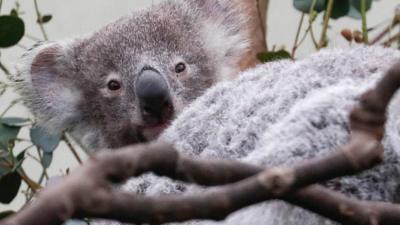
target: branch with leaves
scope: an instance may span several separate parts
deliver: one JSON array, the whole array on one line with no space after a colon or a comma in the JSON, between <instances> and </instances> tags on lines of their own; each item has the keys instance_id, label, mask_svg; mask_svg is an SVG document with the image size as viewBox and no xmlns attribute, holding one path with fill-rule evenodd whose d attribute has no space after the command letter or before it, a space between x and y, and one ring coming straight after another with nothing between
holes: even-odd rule
<instances>
[{"instance_id":1,"label":"branch with leaves","mask_svg":"<svg viewBox=\"0 0 400 225\"><path fill-rule=\"evenodd\" d=\"M38 190L42 188L43 183L48 179L47 168L51 165L53 152L56 149L60 142L64 141L78 161L81 161L73 146L67 138L62 138L62 134L53 135L45 132L34 125L34 120L29 117L25 118L12 116L11 111L17 106L21 106L22 99L12 99L4 103L7 99L3 95L13 91L16 85L15 80L14 71L9 69L7 65L0 61L0 70L3 72L0 81L0 101L4 107L0 113L0 185L2 189L0 193L0 203L5 204L10 203L19 195L22 184L26 183L27 189L22 191L26 198L27 203ZM14 5L10 11L5 14L2 5L3 1L0 1L0 10L2 9L0 16L0 48L21 47L20 42L25 38L34 44L38 42L47 40L47 36L44 25L52 19L52 15L48 14L42 14L39 9L38 1L33 0L36 18L33 19L40 28L43 35L43 39L38 38L28 34L25 25L25 21L20 17L24 14L18 1L14 1ZM42 169L41 176L37 179L23 169L23 165L30 160L37 162ZM29 129L29 138L21 138L20 134L23 129ZM0 218L12 212L10 211L0 212Z\"/></svg>"},{"instance_id":2,"label":"branch with leaves","mask_svg":"<svg viewBox=\"0 0 400 225\"><path fill-rule=\"evenodd\" d=\"M281 199L304 208L341 223L348 224L400 224L400 206L391 203L359 201L355 199L349 199L341 194L315 184L338 177L352 175L373 167L383 160L383 147L380 142L383 136L384 130L386 108L390 100L400 86L400 62L392 68L373 90L366 92L361 99L361 104L352 111L350 118L352 130L349 143L329 155L309 160L292 166L265 168L229 161L213 161L194 159L181 155L170 144L154 143L131 146L114 151L105 151L95 155L80 168L74 171L63 181L47 188L40 192L35 200L18 213L4 220L0 224L7 225L52 225L61 224L69 218L82 218L86 217L110 219L134 223L155 223L178 222L193 219L206 219L221 220L231 213L246 206L272 199ZM165 176L177 180L209 186L226 184L221 188L196 195L151 197L140 196L118 191L112 188L112 183L118 183L147 172L152 172L159 176ZM47 217L37 217L41 213Z\"/></svg>"}]
</instances>

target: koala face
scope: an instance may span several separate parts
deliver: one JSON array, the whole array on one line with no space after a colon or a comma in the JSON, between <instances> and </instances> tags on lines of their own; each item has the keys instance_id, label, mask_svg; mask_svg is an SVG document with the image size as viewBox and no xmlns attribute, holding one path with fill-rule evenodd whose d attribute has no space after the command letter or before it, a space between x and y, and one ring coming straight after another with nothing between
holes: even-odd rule
<instances>
[{"instance_id":1,"label":"koala face","mask_svg":"<svg viewBox=\"0 0 400 225\"><path fill-rule=\"evenodd\" d=\"M241 26L241 14L227 1L192 1L172 1L140 11L109 24L91 35L62 42L46 43L34 48L24 56L18 74L23 81L20 93L26 98L26 104L36 116L38 124L52 132L68 131L88 149L105 148L113 148L154 139L163 131L180 111L215 82L235 73L235 66L239 55L243 54L247 46L246 33Z\"/></svg>"}]
</instances>

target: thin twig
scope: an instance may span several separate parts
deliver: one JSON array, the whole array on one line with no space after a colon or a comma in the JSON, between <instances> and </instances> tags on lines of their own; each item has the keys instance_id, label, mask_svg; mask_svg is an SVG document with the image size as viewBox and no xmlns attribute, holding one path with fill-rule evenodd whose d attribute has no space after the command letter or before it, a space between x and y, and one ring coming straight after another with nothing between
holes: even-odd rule
<instances>
[{"instance_id":1,"label":"thin twig","mask_svg":"<svg viewBox=\"0 0 400 225\"><path fill-rule=\"evenodd\" d=\"M389 34L389 33L400 21L394 20L393 23L390 24L383 30L374 38L372 40L370 43L370 45L373 45L380 41L385 35Z\"/></svg>"},{"instance_id":2,"label":"thin twig","mask_svg":"<svg viewBox=\"0 0 400 225\"><path fill-rule=\"evenodd\" d=\"M362 26L363 40L365 44L368 44L369 40L368 35L367 18L366 13L366 0L361 0L361 12L362 22Z\"/></svg>"},{"instance_id":3,"label":"thin twig","mask_svg":"<svg viewBox=\"0 0 400 225\"><path fill-rule=\"evenodd\" d=\"M327 8L324 15L323 27L320 39L318 46L318 50L319 49L325 46L327 41L327 32L329 25L330 18L333 8L334 0L328 0Z\"/></svg>"},{"instance_id":4,"label":"thin twig","mask_svg":"<svg viewBox=\"0 0 400 225\"><path fill-rule=\"evenodd\" d=\"M37 0L34 0L35 9L37 16L38 23L44 39L45 40L47 41L48 39L48 37L43 25L42 21L42 17L40 12L39 9L37 2Z\"/></svg>"},{"instance_id":5,"label":"thin twig","mask_svg":"<svg viewBox=\"0 0 400 225\"><path fill-rule=\"evenodd\" d=\"M32 40L33 41L38 42L43 41L43 40L34 36L27 34L25 34L25 38L26 36L27 38Z\"/></svg>"},{"instance_id":6,"label":"thin twig","mask_svg":"<svg viewBox=\"0 0 400 225\"><path fill-rule=\"evenodd\" d=\"M7 75L11 75L9 71L5 65L1 62L0 63L0 69Z\"/></svg>"},{"instance_id":7,"label":"thin twig","mask_svg":"<svg viewBox=\"0 0 400 225\"><path fill-rule=\"evenodd\" d=\"M395 42L395 41L400 39L400 32L390 38L382 44L385 46L390 46L391 44L391 43Z\"/></svg>"},{"instance_id":8,"label":"thin twig","mask_svg":"<svg viewBox=\"0 0 400 225\"><path fill-rule=\"evenodd\" d=\"M311 39L316 49L317 47L318 49L318 43L314 34L313 28L311 23L310 28L310 33Z\"/></svg>"},{"instance_id":9,"label":"thin twig","mask_svg":"<svg viewBox=\"0 0 400 225\"><path fill-rule=\"evenodd\" d=\"M70 150L73 154L76 160L77 160L79 164L82 164L82 161L80 157L75 148L71 142L67 134L65 133L62 138L63 140L67 145Z\"/></svg>"},{"instance_id":10,"label":"thin twig","mask_svg":"<svg viewBox=\"0 0 400 225\"><path fill-rule=\"evenodd\" d=\"M2 117L13 107L21 101L19 100L15 100L11 102L8 106L0 115L0 117Z\"/></svg>"},{"instance_id":11,"label":"thin twig","mask_svg":"<svg viewBox=\"0 0 400 225\"><path fill-rule=\"evenodd\" d=\"M257 0L257 10L260 23L260 26L263 37L263 40L265 40L266 50L267 52L268 50L268 43L266 35L266 19L265 17L267 12L268 4L270 3L266 2L262 3L265 4L265 7L263 7L263 10L265 10L264 14L261 10L261 7L260 0ZM270 0L266 0L268 1Z\"/></svg>"},{"instance_id":12,"label":"thin twig","mask_svg":"<svg viewBox=\"0 0 400 225\"><path fill-rule=\"evenodd\" d=\"M303 23L305 15L305 13L302 13L301 16L299 24L297 30L293 46L291 56L291 58L294 58L295 57L295 53L298 47L298 41L300 33Z\"/></svg>"}]
</instances>

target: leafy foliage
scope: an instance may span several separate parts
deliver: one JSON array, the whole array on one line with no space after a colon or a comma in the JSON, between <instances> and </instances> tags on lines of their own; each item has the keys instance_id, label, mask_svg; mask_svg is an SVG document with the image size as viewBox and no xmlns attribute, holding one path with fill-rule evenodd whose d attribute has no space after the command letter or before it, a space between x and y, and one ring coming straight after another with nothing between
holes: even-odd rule
<instances>
[{"instance_id":1,"label":"leafy foliage","mask_svg":"<svg viewBox=\"0 0 400 225\"><path fill-rule=\"evenodd\" d=\"M0 182L0 192L0 202L3 203L7 204L11 202L15 197L18 193L19 189L21 185L21 178L17 172L12 172L1 177Z\"/></svg>"},{"instance_id":2,"label":"leafy foliage","mask_svg":"<svg viewBox=\"0 0 400 225\"><path fill-rule=\"evenodd\" d=\"M333 9L331 14L331 18L336 19L348 16L357 19L361 19L361 0L339 0L341 1L336 0L333 4ZM309 13L313 11L320 12L325 11L329 0L293 0L293 6L298 10L305 13ZM365 0L366 4L366 9L367 11L371 8L372 4L372 0Z\"/></svg>"},{"instance_id":3,"label":"leafy foliage","mask_svg":"<svg viewBox=\"0 0 400 225\"><path fill-rule=\"evenodd\" d=\"M257 54L257 58L261 61L260 62L264 63L277 60L286 59L290 59L291 57L290 53L285 50L278 50L280 51L270 52L262 52Z\"/></svg>"},{"instance_id":4,"label":"leafy foliage","mask_svg":"<svg viewBox=\"0 0 400 225\"><path fill-rule=\"evenodd\" d=\"M32 143L39 147L41 149L46 153L51 153L56 149L58 145L61 140L61 135L53 134L51 134L46 131L42 128L38 126L33 126L30 130L30 137L32 141Z\"/></svg>"},{"instance_id":5,"label":"leafy foliage","mask_svg":"<svg viewBox=\"0 0 400 225\"><path fill-rule=\"evenodd\" d=\"M3 149L8 149L13 147L16 139L21 127L19 126L11 126L4 123L0 119L0 148Z\"/></svg>"},{"instance_id":6,"label":"leafy foliage","mask_svg":"<svg viewBox=\"0 0 400 225\"><path fill-rule=\"evenodd\" d=\"M15 213L14 211L9 210L7 211L0 212L0 220L5 218Z\"/></svg>"},{"instance_id":7,"label":"leafy foliage","mask_svg":"<svg viewBox=\"0 0 400 225\"><path fill-rule=\"evenodd\" d=\"M46 170L50 165L52 161L52 154L61 140L61 135L49 134L38 127L34 126L30 128L32 121L31 119L11 116L6 116L8 111L21 101L14 99L4 111L0 113L0 202L4 204L10 203L18 194L22 182L26 183L28 187L25 191L26 199L29 200L36 191L47 176ZM27 35L25 29L25 23L21 17L23 13L20 9L19 1L15 1L15 7L10 10L9 14L0 14L0 48L4 48L17 46L22 39ZM42 175L37 182L30 178L23 169L22 165L28 157L39 162L43 169ZM0 97L8 90L12 89L14 85L10 78L11 74L7 67L0 62L0 68L4 73L8 79L4 82L0 80ZM39 12L36 0L34 0L37 18L35 19L41 28L52 19L52 15L48 14L43 15ZM28 140L18 138L20 131L28 128L30 129L30 139ZM0 213L0 219L13 213L11 210ZM22 150L16 150L19 143L30 144ZM31 149L37 149L36 158L32 154ZM41 39L33 37L34 42L41 41ZM44 38L46 41L46 36L42 28ZM0 10L1 6L3 1L0 1ZM30 39L33 38L29 34Z\"/></svg>"},{"instance_id":8,"label":"leafy foliage","mask_svg":"<svg viewBox=\"0 0 400 225\"><path fill-rule=\"evenodd\" d=\"M23 20L18 17L14 15L6 15L0 16L0 47L4 48L6 47L10 47L17 44L22 38L24 36L25 30L25 26Z\"/></svg>"},{"instance_id":9,"label":"leafy foliage","mask_svg":"<svg viewBox=\"0 0 400 225\"><path fill-rule=\"evenodd\" d=\"M37 19L37 23L42 24L49 22L52 18L52 15L46 14L48 15L44 15Z\"/></svg>"}]
</instances>

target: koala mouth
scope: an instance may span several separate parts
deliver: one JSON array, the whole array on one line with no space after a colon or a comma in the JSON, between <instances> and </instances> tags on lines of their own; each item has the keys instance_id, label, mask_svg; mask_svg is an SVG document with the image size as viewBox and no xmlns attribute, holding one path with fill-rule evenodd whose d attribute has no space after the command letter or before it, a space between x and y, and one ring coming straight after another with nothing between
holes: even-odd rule
<instances>
[{"instance_id":1,"label":"koala mouth","mask_svg":"<svg viewBox=\"0 0 400 225\"><path fill-rule=\"evenodd\" d=\"M171 121L172 120L165 120L167 121L162 121L158 123L151 124L142 126L141 129L142 136L148 141L154 140L155 139L170 125Z\"/></svg>"},{"instance_id":2,"label":"koala mouth","mask_svg":"<svg viewBox=\"0 0 400 225\"><path fill-rule=\"evenodd\" d=\"M143 123L141 127L141 133L144 138L146 141L150 141L156 139L170 124L175 115L175 111L173 106L171 106L173 105L169 103L164 106L163 110L159 111L159 113L153 113L149 110L144 110L141 112L143 121Z\"/></svg>"}]
</instances>

